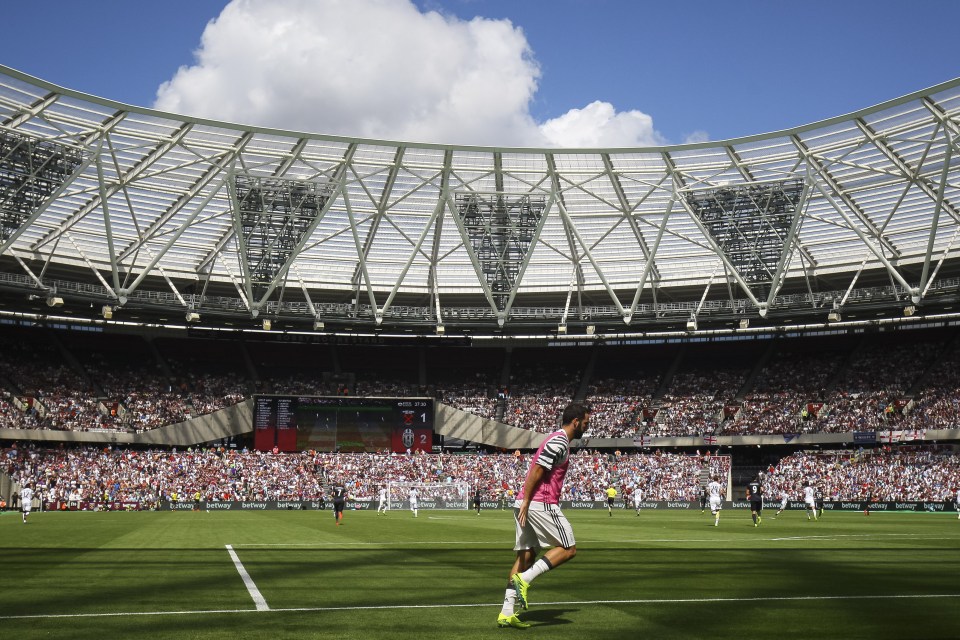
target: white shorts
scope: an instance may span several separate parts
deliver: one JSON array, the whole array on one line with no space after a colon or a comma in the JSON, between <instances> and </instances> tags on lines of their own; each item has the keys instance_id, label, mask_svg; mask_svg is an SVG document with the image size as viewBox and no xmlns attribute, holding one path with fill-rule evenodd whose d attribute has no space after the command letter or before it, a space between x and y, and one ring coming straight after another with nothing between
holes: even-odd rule
<instances>
[{"instance_id":1,"label":"white shorts","mask_svg":"<svg viewBox=\"0 0 960 640\"><path fill-rule=\"evenodd\" d=\"M722 509L722 498L715 496L711 496L709 500L711 511L715 512Z\"/></svg>"},{"instance_id":2,"label":"white shorts","mask_svg":"<svg viewBox=\"0 0 960 640\"><path fill-rule=\"evenodd\" d=\"M813 500L806 500L805 503L809 509L815 509L815 501Z\"/></svg>"},{"instance_id":3,"label":"white shorts","mask_svg":"<svg viewBox=\"0 0 960 640\"><path fill-rule=\"evenodd\" d=\"M576 544L572 528L560 509L559 505L543 503L533 501L530 505L527 513L526 526L521 528L517 519L519 512L519 507L515 507L516 541L514 550L518 551L543 548L547 546L569 548Z\"/></svg>"},{"instance_id":4,"label":"white shorts","mask_svg":"<svg viewBox=\"0 0 960 640\"><path fill-rule=\"evenodd\" d=\"M30 513L32 508L32 504L28 503L23 503L21 509L22 513Z\"/></svg>"}]
</instances>

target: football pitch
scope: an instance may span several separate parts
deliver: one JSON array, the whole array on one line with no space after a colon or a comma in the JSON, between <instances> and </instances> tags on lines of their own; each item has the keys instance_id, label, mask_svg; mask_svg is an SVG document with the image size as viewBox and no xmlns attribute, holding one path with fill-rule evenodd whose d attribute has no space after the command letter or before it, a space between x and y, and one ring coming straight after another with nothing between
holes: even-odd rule
<instances>
[{"instance_id":1,"label":"football pitch","mask_svg":"<svg viewBox=\"0 0 960 640\"><path fill-rule=\"evenodd\" d=\"M410 638L501 638L519 635L544 638L737 638L956 638L960 633L960 521L955 513L827 513L820 522L808 522L802 511L788 511L775 520L771 509L756 528L745 510L724 510L719 527L697 509L690 511L629 511L567 511L577 537L578 555L573 561L539 578L530 588L530 609L520 617L533 625L527 630L495 627L513 554L512 511L422 511L415 520L410 512L348 512L338 528L330 511L34 513L26 526L15 512L0 514L0 638Z\"/></svg>"}]
</instances>

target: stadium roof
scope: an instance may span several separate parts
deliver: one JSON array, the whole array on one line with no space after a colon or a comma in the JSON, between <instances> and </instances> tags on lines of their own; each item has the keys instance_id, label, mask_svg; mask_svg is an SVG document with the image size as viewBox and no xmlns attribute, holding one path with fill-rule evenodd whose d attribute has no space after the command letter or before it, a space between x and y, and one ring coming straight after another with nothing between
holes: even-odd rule
<instances>
[{"instance_id":1,"label":"stadium roof","mask_svg":"<svg viewBox=\"0 0 960 640\"><path fill-rule=\"evenodd\" d=\"M732 140L653 148L553 149L471 147L360 139L259 128L152 111L68 90L0 65L0 217L0 289L143 310L188 311L221 318L265 317L392 326L545 326L580 322L642 325L683 321L787 316L868 304L890 309L955 301L960 270L960 78L865 110L793 129ZM43 163L56 163L61 172L44 173ZM25 166L16 159L26 152L35 154Z\"/></svg>"}]
</instances>

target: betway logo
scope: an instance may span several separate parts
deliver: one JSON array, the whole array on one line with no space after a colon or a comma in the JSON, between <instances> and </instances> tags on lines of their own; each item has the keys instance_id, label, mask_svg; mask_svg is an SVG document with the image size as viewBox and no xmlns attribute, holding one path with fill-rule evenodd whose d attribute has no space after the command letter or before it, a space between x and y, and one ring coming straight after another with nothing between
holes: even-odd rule
<instances>
[{"instance_id":1,"label":"betway logo","mask_svg":"<svg viewBox=\"0 0 960 640\"><path fill-rule=\"evenodd\" d=\"M658 508L658 503L654 502L644 502L640 504L640 508L643 509L654 509Z\"/></svg>"},{"instance_id":2,"label":"betway logo","mask_svg":"<svg viewBox=\"0 0 960 640\"><path fill-rule=\"evenodd\" d=\"M901 503L897 502L899 503L895 503L895 510L916 510L917 506L917 503Z\"/></svg>"},{"instance_id":3,"label":"betway logo","mask_svg":"<svg viewBox=\"0 0 960 640\"><path fill-rule=\"evenodd\" d=\"M582 502L574 501L570 503L572 508L594 508L596 503L590 502Z\"/></svg>"},{"instance_id":4,"label":"betway logo","mask_svg":"<svg viewBox=\"0 0 960 640\"><path fill-rule=\"evenodd\" d=\"M690 509L690 503L686 502L671 502L667 501L667 508L671 508Z\"/></svg>"},{"instance_id":5,"label":"betway logo","mask_svg":"<svg viewBox=\"0 0 960 640\"><path fill-rule=\"evenodd\" d=\"M841 509L850 509L859 510L861 507L861 503L855 503L841 502Z\"/></svg>"},{"instance_id":6,"label":"betway logo","mask_svg":"<svg viewBox=\"0 0 960 640\"><path fill-rule=\"evenodd\" d=\"M266 510L266 503L260 502L241 502L241 509L253 509Z\"/></svg>"},{"instance_id":7,"label":"betway logo","mask_svg":"<svg viewBox=\"0 0 960 640\"><path fill-rule=\"evenodd\" d=\"M206 510L228 510L232 508L232 503L228 502L210 502L206 503Z\"/></svg>"}]
</instances>

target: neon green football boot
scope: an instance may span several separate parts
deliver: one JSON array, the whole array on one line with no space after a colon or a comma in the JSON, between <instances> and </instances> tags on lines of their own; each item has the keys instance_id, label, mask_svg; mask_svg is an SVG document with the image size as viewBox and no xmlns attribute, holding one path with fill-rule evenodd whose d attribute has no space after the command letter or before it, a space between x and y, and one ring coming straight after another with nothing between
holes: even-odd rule
<instances>
[{"instance_id":1,"label":"neon green football boot","mask_svg":"<svg viewBox=\"0 0 960 640\"><path fill-rule=\"evenodd\" d=\"M507 616L501 613L498 616L497 626L501 628L511 627L521 629L529 628L531 625L520 620L516 614L509 616Z\"/></svg>"},{"instance_id":2,"label":"neon green football boot","mask_svg":"<svg viewBox=\"0 0 960 640\"><path fill-rule=\"evenodd\" d=\"M523 609L529 609L527 594L529 583L524 580L519 572L512 576L512 583L515 589L517 602Z\"/></svg>"}]
</instances>

